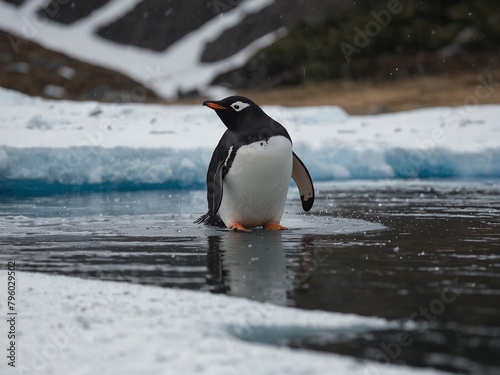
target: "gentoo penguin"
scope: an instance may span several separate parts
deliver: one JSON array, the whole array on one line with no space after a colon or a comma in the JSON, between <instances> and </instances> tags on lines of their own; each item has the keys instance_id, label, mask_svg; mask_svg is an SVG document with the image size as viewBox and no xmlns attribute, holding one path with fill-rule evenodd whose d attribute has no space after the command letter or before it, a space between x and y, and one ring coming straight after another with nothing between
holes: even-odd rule
<instances>
[{"instance_id":1,"label":"gentoo penguin","mask_svg":"<svg viewBox=\"0 0 500 375\"><path fill-rule=\"evenodd\" d=\"M214 110L227 128L214 151L207 171L207 189L208 211L195 222L211 226L226 227L236 231L250 232L247 228L263 226L265 230L280 230L289 229L280 225L291 177L295 181L299 189L303 210L310 211L314 201L314 187L308 171L303 163L292 150L292 141L285 128L266 114L259 106L249 99L241 96L231 96L219 101L206 101L202 104Z\"/></svg>"}]
</instances>

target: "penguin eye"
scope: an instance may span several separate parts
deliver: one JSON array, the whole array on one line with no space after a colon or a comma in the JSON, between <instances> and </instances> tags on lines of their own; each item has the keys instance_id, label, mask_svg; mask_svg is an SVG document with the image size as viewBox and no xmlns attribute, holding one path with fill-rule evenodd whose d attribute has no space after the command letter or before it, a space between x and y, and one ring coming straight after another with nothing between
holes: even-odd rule
<instances>
[{"instance_id":1,"label":"penguin eye","mask_svg":"<svg viewBox=\"0 0 500 375\"><path fill-rule=\"evenodd\" d=\"M250 106L250 104L242 102L243 101L238 101L231 104L231 107L237 112L239 112L244 109Z\"/></svg>"}]
</instances>

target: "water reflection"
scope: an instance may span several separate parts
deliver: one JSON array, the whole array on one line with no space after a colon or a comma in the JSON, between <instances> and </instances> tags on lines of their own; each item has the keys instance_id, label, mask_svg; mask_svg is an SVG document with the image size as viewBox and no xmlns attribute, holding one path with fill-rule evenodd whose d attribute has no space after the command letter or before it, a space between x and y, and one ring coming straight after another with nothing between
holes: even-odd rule
<instances>
[{"instance_id":1,"label":"water reflection","mask_svg":"<svg viewBox=\"0 0 500 375\"><path fill-rule=\"evenodd\" d=\"M290 304L288 298L292 293L299 273L287 266L287 259L281 232L261 232L249 234L229 232L224 236L213 236L208 238L208 252L207 263L209 274L208 283L213 286L213 291L226 293L231 295L269 302L280 305Z\"/></svg>"},{"instance_id":2,"label":"water reflection","mask_svg":"<svg viewBox=\"0 0 500 375\"><path fill-rule=\"evenodd\" d=\"M249 235L193 226L194 217L179 212L205 208L205 193L167 192L152 192L65 196L2 201L0 219L0 264L15 259L22 271L53 273L88 278L125 281L169 287L213 291L300 308L382 317L390 320L414 318L421 321L433 309L429 329L421 334L410 336L413 344L402 348L396 362L414 366L439 367L445 362L448 370L466 373L498 373L500 294L500 185L496 183L434 181L400 182L348 182L323 187L317 198L317 211L308 217L295 216L296 221L288 224L295 229L285 232L255 232ZM340 342L296 340L292 345L376 360L397 342L400 332L385 331ZM460 286L454 303L441 304L443 290L454 281ZM384 230L367 227L367 223L382 223Z\"/></svg>"}]
</instances>

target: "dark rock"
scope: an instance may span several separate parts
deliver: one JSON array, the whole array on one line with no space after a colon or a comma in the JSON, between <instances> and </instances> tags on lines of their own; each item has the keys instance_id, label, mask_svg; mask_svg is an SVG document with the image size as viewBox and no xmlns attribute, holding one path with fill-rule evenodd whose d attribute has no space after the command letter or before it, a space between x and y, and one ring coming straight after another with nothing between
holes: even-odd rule
<instances>
[{"instance_id":1,"label":"dark rock","mask_svg":"<svg viewBox=\"0 0 500 375\"><path fill-rule=\"evenodd\" d=\"M212 3L201 0L184 1L180 0L170 0L161 2L154 0L144 0L128 13L111 24L97 30L97 34L102 37L123 44L132 45L157 51L163 51L190 32L198 28L211 19L218 15L217 10L213 7Z\"/></svg>"},{"instance_id":2,"label":"dark rock","mask_svg":"<svg viewBox=\"0 0 500 375\"><path fill-rule=\"evenodd\" d=\"M243 49L254 41L267 34L282 28L288 29L294 26L297 21L317 22L324 16L325 12L333 10L343 6L347 2L343 0L331 1L296 1L276 0L273 4L254 14L250 14L240 23L226 30L215 40L208 43L201 57L201 62L215 62L229 57Z\"/></svg>"},{"instance_id":3,"label":"dark rock","mask_svg":"<svg viewBox=\"0 0 500 375\"><path fill-rule=\"evenodd\" d=\"M68 1L52 0L51 2L37 12L38 16L49 19L49 20L64 24L70 24L78 20L87 16L95 10L101 7L109 2L109 0L78 0Z\"/></svg>"},{"instance_id":4,"label":"dark rock","mask_svg":"<svg viewBox=\"0 0 500 375\"><path fill-rule=\"evenodd\" d=\"M3 0L4 2L8 3L18 6L24 5L23 4L25 0Z\"/></svg>"}]
</instances>

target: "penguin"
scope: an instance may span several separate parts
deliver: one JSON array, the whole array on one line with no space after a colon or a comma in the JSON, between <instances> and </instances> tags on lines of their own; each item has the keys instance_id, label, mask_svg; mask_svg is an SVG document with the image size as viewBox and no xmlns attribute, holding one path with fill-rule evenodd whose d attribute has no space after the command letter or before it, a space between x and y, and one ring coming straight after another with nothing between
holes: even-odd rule
<instances>
[{"instance_id":1,"label":"penguin","mask_svg":"<svg viewBox=\"0 0 500 375\"><path fill-rule=\"evenodd\" d=\"M266 230L288 230L280 224L284 209L291 177L298 186L303 209L307 212L312 208L314 200L314 186L306 166L292 150L292 140L286 129L279 123L271 118L256 104L248 98L240 96L231 96L219 101L204 101L203 105L214 110L227 128L214 151L209 164L206 180L207 188L208 212L195 221L195 223L218 227L226 227L234 231L251 232L250 228L262 226Z\"/></svg>"}]
</instances>

